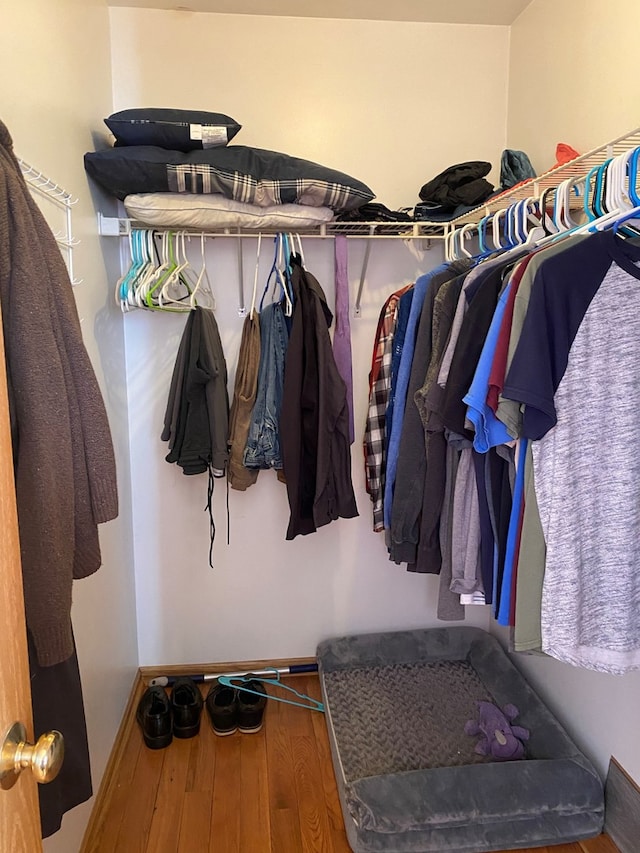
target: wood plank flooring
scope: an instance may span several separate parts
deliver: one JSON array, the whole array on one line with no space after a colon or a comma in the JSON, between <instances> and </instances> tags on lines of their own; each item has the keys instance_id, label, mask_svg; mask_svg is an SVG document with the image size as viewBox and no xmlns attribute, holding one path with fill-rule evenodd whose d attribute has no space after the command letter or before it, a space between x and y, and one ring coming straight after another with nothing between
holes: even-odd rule
<instances>
[{"instance_id":1,"label":"wood plank flooring","mask_svg":"<svg viewBox=\"0 0 640 853\"><path fill-rule=\"evenodd\" d=\"M263 728L258 734L218 737L213 733L205 710L199 736L188 740L175 739L167 749L155 751L146 748L136 724L122 726L126 742L112 777L96 806L81 853L250 853L350 853L337 794L324 717L319 713L272 701L267 706ZM605 836L590 841L533 849L523 853L617 853L617 847ZM296 689L320 699L318 676L299 676L291 681ZM210 685L203 685L204 695Z\"/></svg>"}]
</instances>

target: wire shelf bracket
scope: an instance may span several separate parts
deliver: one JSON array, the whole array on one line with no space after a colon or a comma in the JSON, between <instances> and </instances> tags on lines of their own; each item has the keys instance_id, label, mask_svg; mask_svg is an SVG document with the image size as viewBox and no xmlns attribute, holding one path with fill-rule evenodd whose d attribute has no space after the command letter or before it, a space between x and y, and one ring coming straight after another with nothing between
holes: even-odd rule
<instances>
[{"instance_id":1,"label":"wire shelf bracket","mask_svg":"<svg viewBox=\"0 0 640 853\"><path fill-rule=\"evenodd\" d=\"M66 256L67 266L71 282L74 286L82 283L82 279L75 278L74 271L73 249L81 242L73 236L72 217L72 209L78 200L58 184L23 159L18 157L18 162L25 181L32 192L51 203L63 211L65 219L65 230L53 232L58 245Z\"/></svg>"}]
</instances>

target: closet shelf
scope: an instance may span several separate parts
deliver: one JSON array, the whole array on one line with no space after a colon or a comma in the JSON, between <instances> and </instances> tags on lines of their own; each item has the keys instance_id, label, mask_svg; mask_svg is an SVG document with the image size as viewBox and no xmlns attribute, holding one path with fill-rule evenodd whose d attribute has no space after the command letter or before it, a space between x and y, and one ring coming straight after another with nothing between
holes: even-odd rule
<instances>
[{"instance_id":1,"label":"closet shelf","mask_svg":"<svg viewBox=\"0 0 640 853\"><path fill-rule=\"evenodd\" d=\"M556 187L563 181L570 179L578 180L585 177L592 169L601 165L608 159L640 146L640 127L618 138L575 158L569 162L494 197L483 204L447 223L446 233L462 224L478 222L482 217L493 214L508 207L513 203L523 200L532 196L539 197L547 190Z\"/></svg>"},{"instance_id":2,"label":"closet shelf","mask_svg":"<svg viewBox=\"0 0 640 853\"><path fill-rule=\"evenodd\" d=\"M299 233L306 238L332 238L340 234L353 238L370 239L444 239L443 223L422 221L408 222L346 222L334 221L313 227L298 229ZM156 231L183 231L190 236L222 237L245 238L257 238L260 232L263 236L278 233L278 229L246 230L231 227L205 231L168 226L153 226L124 217L106 217L98 212L98 231L101 236L125 236L131 233L132 228L149 229Z\"/></svg>"},{"instance_id":3,"label":"closet shelf","mask_svg":"<svg viewBox=\"0 0 640 853\"><path fill-rule=\"evenodd\" d=\"M469 223L476 223L483 217L507 208L512 204L532 196L539 197L546 191L554 188L567 179L579 180L608 159L640 146L640 127L619 137L533 179L500 194L455 219L444 222L425 221L403 222L331 222L311 228L300 229L299 233L306 238L332 238L340 234L350 238L369 240L393 239L426 241L427 249L431 240L446 240L459 226ZM155 231L179 231L184 229L170 227L150 226L125 217L107 217L98 212L98 231L100 235L120 237L130 235L132 228L151 228ZM205 232L187 229L186 233L193 236L243 238L257 238L259 232L255 230L243 230L239 228L222 228ZM277 233L277 229L266 229L260 233L268 235Z\"/></svg>"}]
</instances>

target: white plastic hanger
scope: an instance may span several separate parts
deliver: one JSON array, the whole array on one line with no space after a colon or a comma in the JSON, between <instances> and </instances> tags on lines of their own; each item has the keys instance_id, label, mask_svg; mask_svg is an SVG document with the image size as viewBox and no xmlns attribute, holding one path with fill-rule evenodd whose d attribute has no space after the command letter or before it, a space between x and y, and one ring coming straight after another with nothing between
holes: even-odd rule
<instances>
[{"instance_id":1,"label":"white plastic hanger","mask_svg":"<svg viewBox=\"0 0 640 853\"><path fill-rule=\"evenodd\" d=\"M201 268L189 301L190 308L195 308L198 303L196 300L204 294L208 303L207 307L211 310L216 310L216 303L207 269L206 260L205 235L202 232L200 235L201 261Z\"/></svg>"},{"instance_id":2,"label":"white plastic hanger","mask_svg":"<svg viewBox=\"0 0 640 853\"><path fill-rule=\"evenodd\" d=\"M191 306L190 302L185 303L186 296L191 296L196 285L196 280L193 276L186 251L186 239L184 230L176 234L175 248L176 258L176 265L166 277L162 286L157 292L154 306L161 309L171 307L175 310L190 310Z\"/></svg>"},{"instance_id":3,"label":"white plastic hanger","mask_svg":"<svg viewBox=\"0 0 640 853\"><path fill-rule=\"evenodd\" d=\"M469 239L473 231L478 229L476 223L466 223L461 229L459 233L459 246L462 257L468 258L472 258L472 253L467 250L464 245L465 240Z\"/></svg>"},{"instance_id":4,"label":"white plastic hanger","mask_svg":"<svg viewBox=\"0 0 640 853\"><path fill-rule=\"evenodd\" d=\"M148 303L154 290L164 282L164 277L170 273L176 261L172 260L173 249L172 246L173 233L169 231L163 231L160 243L160 250L159 263L153 265L149 272L138 284L132 296L131 305L136 308L145 308L149 307Z\"/></svg>"},{"instance_id":5,"label":"white plastic hanger","mask_svg":"<svg viewBox=\"0 0 640 853\"><path fill-rule=\"evenodd\" d=\"M499 250L504 248L500 241L500 219L506 215L506 211L503 209L496 212L492 219L492 239L495 249Z\"/></svg>"}]
</instances>

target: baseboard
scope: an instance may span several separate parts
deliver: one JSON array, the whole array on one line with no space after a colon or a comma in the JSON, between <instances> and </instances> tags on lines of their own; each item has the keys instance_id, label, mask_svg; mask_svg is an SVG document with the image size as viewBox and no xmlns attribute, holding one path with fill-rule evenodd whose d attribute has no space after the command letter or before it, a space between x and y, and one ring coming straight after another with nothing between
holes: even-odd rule
<instances>
[{"instance_id":1,"label":"baseboard","mask_svg":"<svg viewBox=\"0 0 640 853\"><path fill-rule=\"evenodd\" d=\"M143 681L147 683L152 679L164 676L193 675L214 675L229 672L250 672L271 667L276 668L282 668L299 665L316 664L316 657L299 658L282 660L265 659L261 660L223 662L219 663L170 665L166 666L141 666L139 671Z\"/></svg>"},{"instance_id":2,"label":"baseboard","mask_svg":"<svg viewBox=\"0 0 640 853\"><path fill-rule=\"evenodd\" d=\"M605 787L605 824L604 829L622 853L637 853L640 842L640 787L612 756L609 767Z\"/></svg>"},{"instance_id":3,"label":"baseboard","mask_svg":"<svg viewBox=\"0 0 640 853\"><path fill-rule=\"evenodd\" d=\"M118 729L93 806L85 832L79 853L89 853L97 848L91 843L98 835L98 828L104 809L104 805L110 801L117 783L118 772L122 759L124 750L128 742L132 727L136 724L135 714L138 703L145 689L145 684L138 669L135 675L129 698Z\"/></svg>"}]
</instances>

